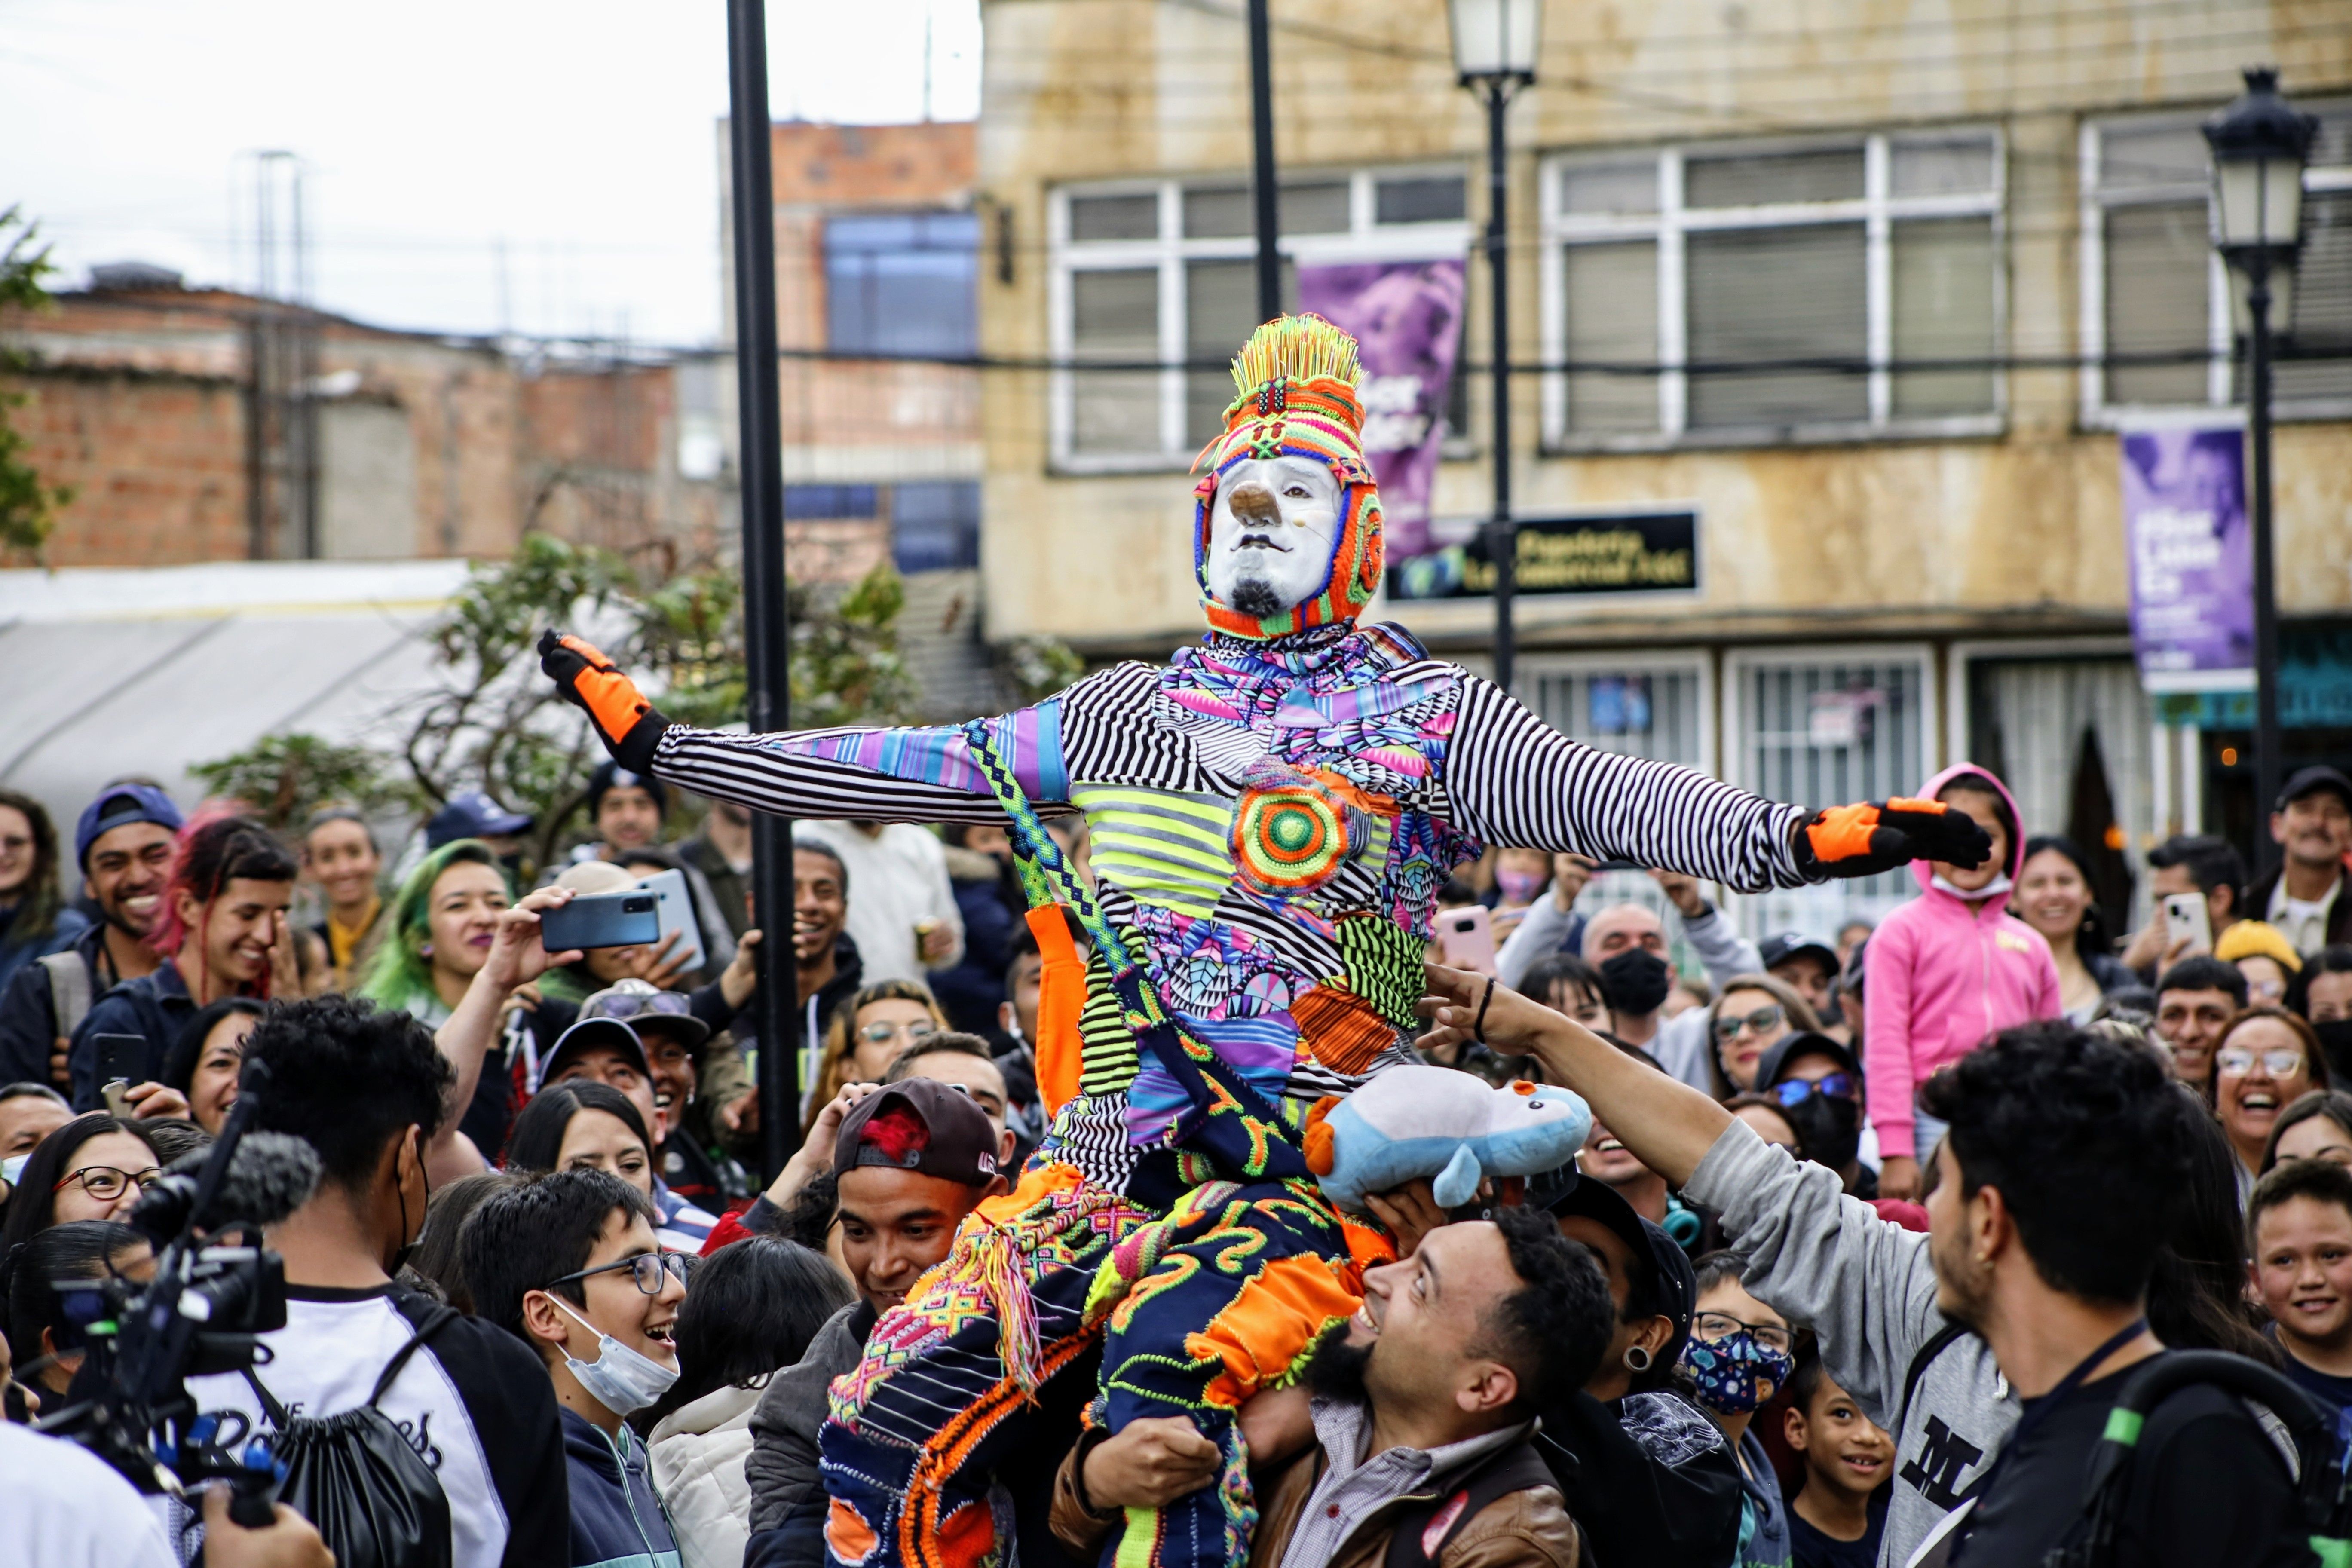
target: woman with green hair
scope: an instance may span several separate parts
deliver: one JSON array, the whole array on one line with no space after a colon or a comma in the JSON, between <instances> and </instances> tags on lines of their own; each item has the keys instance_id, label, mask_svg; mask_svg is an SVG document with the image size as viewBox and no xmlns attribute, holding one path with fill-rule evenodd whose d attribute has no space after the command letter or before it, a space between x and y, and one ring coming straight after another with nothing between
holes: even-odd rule
<instances>
[{"instance_id":1,"label":"woman with green hair","mask_svg":"<svg viewBox=\"0 0 2352 1568\"><path fill-rule=\"evenodd\" d=\"M491 847L478 839L457 839L433 851L404 879L389 911L389 929L360 994L384 1008L404 1010L435 1029L450 1016L488 957L500 914L513 902L506 877ZM507 1064L518 1029L530 1029L543 1054L576 1014L576 1006L543 1001L508 1008L500 1044L491 1047L459 1128L481 1150L494 1153L502 1147L513 1111L514 1094Z\"/></svg>"}]
</instances>

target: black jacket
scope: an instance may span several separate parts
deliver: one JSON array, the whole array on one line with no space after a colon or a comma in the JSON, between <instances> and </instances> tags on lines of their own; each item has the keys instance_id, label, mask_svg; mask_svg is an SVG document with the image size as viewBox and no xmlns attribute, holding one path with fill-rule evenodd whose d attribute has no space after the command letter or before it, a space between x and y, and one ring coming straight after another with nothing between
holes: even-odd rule
<instances>
[{"instance_id":1,"label":"black jacket","mask_svg":"<svg viewBox=\"0 0 2352 1568\"><path fill-rule=\"evenodd\" d=\"M103 1109L95 1040L99 1035L134 1035L145 1038L149 1051L144 1079L133 1078L132 1082L160 1079L166 1058L184 1026L199 1010L173 961L167 958L152 973L121 983L98 999L72 1037L68 1052L72 1105L78 1113Z\"/></svg>"},{"instance_id":2,"label":"black jacket","mask_svg":"<svg viewBox=\"0 0 2352 1568\"><path fill-rule=\"evenodd\" d=\"M1544 1413L1535 1447L1551 1468L1570 1515L1580 1525L1592 1549L1588 1568L1727 1568L1738 1547L1744 1483L1735 1458L1718 1429L1703 1414L1672 1393L1640 1394L1609 1406L1581 1393Z\"/></svg>"},{"instance_id":3,"label":"black jacket","mask_svg":"<svg viewBox=\"0 0 2352 1568\"><path fill-rule=\"evenodd\" d=\"M17 970L0 994L0 1084L27 1081L51 1085L49 1061L59 1036L50 973L45 963L29 960ZM93 1005L116 984L114 969L105 945L105 924L93 923L74 941L69 950L80 957L92 975L91 991Z\"/></svg>"},{"instance_id":4,"label":"black jacket","mask_svg":"<svg viewBox=\"0 0 2352 1568\"><path fill-rule=\"evenodd\" d=\"M2337 895L2328 912L2325 933L2325 945L2352 944L2352 868L2339 870ZM2282 864L2256 879L2248 886L2245 907L2238 912L2249 918L2267 921L2270 904L2285 868Z\"/></svg>"}]
</instances>

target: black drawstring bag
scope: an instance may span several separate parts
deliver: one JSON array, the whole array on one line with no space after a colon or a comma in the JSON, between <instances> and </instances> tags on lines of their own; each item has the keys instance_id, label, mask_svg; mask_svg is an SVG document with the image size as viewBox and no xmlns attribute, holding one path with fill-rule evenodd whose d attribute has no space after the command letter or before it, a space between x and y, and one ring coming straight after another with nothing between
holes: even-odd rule
<instances>
[{"instance_id":1,"label":"black drawstring bag","mask_svg":"<svg viewBox=\"0 0 2352 1568\"><path fill-rule=\"evenodd\" d=\"M428 1338L461 1314L442 1306L387 1363L364 1405L322 1417L290 1416L248 1368L245 1373L275 1430L272 1451L289 1468L278 1497L315 1526L341 1568L452 1568L451 1510L436 1476L400 1428L375 1406L409 1359Z\"/></svg>"}]
</instances>

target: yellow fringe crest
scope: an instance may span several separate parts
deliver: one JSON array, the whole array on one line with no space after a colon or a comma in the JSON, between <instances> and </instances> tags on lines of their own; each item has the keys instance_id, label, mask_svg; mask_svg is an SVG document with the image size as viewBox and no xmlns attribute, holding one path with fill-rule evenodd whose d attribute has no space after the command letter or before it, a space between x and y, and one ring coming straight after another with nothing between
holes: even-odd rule
<instances>
[{"instance_id":1,"label":"yellow fringe crest","mask_svg":"<svg viewBox=\"0 0 2352 1568\"><path fill-rule=\"evenodd\" d=\"M1274 379L1286 377L1295 381L1332 379L1353 390L1360 377L1358 345L1353 336L1317 314L1304 313L1279 317L1257 327L1232 363L1232 374L1240 396L1245 398Z\"/></svg>"}]
</instances>

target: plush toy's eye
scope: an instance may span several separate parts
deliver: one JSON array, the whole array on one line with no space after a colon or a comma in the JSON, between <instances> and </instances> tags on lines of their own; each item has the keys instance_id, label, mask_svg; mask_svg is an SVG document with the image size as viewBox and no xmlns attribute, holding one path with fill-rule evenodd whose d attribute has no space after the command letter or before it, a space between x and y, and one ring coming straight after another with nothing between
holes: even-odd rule
<instances>
[{"instance_id":1,"label":"plush toy's eye","mask_svg":"<svg viewBox=\"0 0 2352 1568\"><path fill-rule=\"evenodd\" d=\"M1528 1101L1528 1109L1535 1110L1543 1109L1546 1102L1537 1100Z\"/></svg>"}]
</instances>

